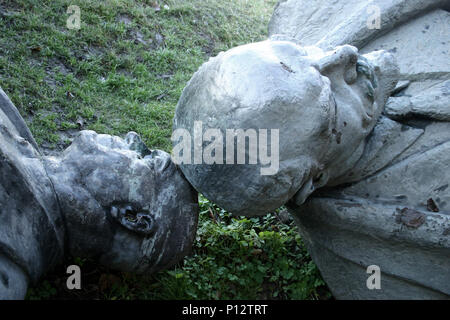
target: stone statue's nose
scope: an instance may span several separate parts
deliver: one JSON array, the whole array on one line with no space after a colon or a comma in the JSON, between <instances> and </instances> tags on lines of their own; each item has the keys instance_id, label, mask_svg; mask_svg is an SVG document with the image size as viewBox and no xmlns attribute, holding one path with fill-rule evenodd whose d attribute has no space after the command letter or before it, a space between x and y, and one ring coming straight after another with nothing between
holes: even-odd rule
<instances>
[{"instance_id":1,"label":"stone statue's nose","mask_svg":"<svg viewBox=\"0 0 450 320\"><path fill-rule=\"evenodd\" d=\"M162 172L168 168L172 164L172 160L169 154L163 151L159 150L153 150L150 154L145 157L145 159L147 159L151 162L152 166L156 171L161 173Z\"/></svg>"},{"instance_id":2,"label":"stone statue's nose","mask_svg":"<svg viewBox=\"0 0 450 320\"><path fill-rule=\"evenodd\" d=\"M355 65L357 61L358 57L358 50L354 47L349 45L345 45L337 48L333 51L320 58L317 64L318 70L323 74L327 74L335 71L340 68L346 68L350 65Z\"/></svg>"}]
</instances>

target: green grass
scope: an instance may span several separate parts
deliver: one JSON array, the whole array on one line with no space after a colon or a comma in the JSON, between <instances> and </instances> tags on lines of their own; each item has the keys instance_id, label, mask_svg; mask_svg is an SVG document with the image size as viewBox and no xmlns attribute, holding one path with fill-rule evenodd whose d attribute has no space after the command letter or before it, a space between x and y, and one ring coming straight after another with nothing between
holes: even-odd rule
<instances>
[{"instance_id":1,"label":"green grass","mask_svg":"<svg viewBox=\"0 0 450 320\"><path fill-rule=\"evenodd\" d=\"M264 39L266 32L266 26L275 1L253 0L176 0L161 2L161 8L165 3L170 8L157 11L151 6L152 1L107 0L103 1L71 0L5 0L0 6L0 85L8 94L28 123L39 144L45 149L62 149L69 143L75 129L92 129L102 133L122 135L130 131L137 131L149 146L170 151L171 124L175 106L183 88L192 75L209 56L237 45ZM65 12L70 5L78 5L81 10L81 30L70 30L65 26L69 15Z\"/></svg>"},{"instance_id":2,"label":"green grass","mask_svg":"<svg viewBox=\"0 0 450 320\"><path fill-rule=\"evenodd\" d=\"M222 51L238 45L266 39L267 25L276 0L177 0L159 1L160 11L155 10L152 0L3 0L0 4L0 85L18 108L44 152L50 153L60 151L69 145L75 133L82 129L91 129L101 133L123 135L130 131L137 131L149 147L171 152L170 137L175 106L186 83L203 62ZM28 299L77 298L116 299L239 299L290 299L327 298L329 294L315 266L311 261L294 226L282 224L273 214L260 219L233 218L201 197L200 224L193 254L173 269L148 277L140 277L107 269L87 260L69 257L65 265L76 263L83 267L83 290L70 292L64 289L66 276L64 266L50 274L37 285L29 290ZM69 15L66 11L70 5L78 5L81 10L81 30L70 30L65 26Z\"/></svg>"}]
</instances>

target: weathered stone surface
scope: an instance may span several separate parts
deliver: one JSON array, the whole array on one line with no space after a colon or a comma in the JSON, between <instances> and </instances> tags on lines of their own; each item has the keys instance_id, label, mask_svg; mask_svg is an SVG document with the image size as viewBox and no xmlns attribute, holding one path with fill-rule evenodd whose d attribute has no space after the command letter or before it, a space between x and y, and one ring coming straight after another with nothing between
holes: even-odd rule
<instances>
[{"instance_id":1,"label":"weathered stone surface","mask_svg":"<svg viewBox=\"0 0 450 320\"><path fill-rule=\"evenodd\" d=\"M450 141L450 122L432 121L423 120L419 119L412 119L408 121L405 121L405 124L409 124L413 127L418 128L423 128L424 133L420 136L418 140L408 148L396 157L392 163L395 164L406 159L411 156L423 153L447 142Z\"/></svg>"},{"instance_id":2,"label":"weathered stone surface","mask_svg":"<svg viewBox=\"0 0 450 320\"><path fill-rule=\"evenodd\" d=\"M297 40L299 44L304 46L317 44L321 39L326 38L328 34L338 26L340 26L343 22L342 16L345 15L346 20L355 13L360 13L365 6L364 2L356 0L344 1L322 1L318 0L312 1L287 0L283 1L279 1L272 16L269 26L269 35L271 36L280 34L289 36ZM347 43L351 44L351 41L344 41L339 44Z\"/></svg>"},{"instance_id":3,"label":"weathered stone surface","mask_svg":"<svg viewBox=\"0 0 450 320\"><path fill-rule=\"evenodd\" d=\"M340 45L348 44L353 45L360 49L373 40L380 36L380 30L387 31L418 16L436 8L449 8L448 0L373 0L369 1L345 0L283 0L278 3L269 25L269 35L282 34L296 39L301 46L315 45L327 50ZM368 22L375 12L369 9L373 6L377 6L380 10L381 17L380 22L380 29L368 29Z\"/></svg>"},{"instance_id":4,"label":"weathered stone surface","mask_svg":"<svg viewBox=\"0 0 450 320\"><path fill-rule=\"evenodd\" d=\"M414 80L440 78L450 75L450 13L441 9L438 9L410 21L369 43L360 51L364 53L379 50L386 50L395 54L400 68L400 79ZM422 57L432 57L432 59L425 59Z\"/></svg>"},{"instance_id":5,"label":"weathered stone surface","mask_svg":"<svg viewBox=\"0 0 450 320\"><path fill-rule=\"evenodd\" d=\"M450 80L432 80L432 76L430 80L412 82L408 87L389 99L385 107L384 112L385 115L393 119L400 120L415 117L419 117L444 121L450 121ZM450 78L450 72L447 77Z\"/></svg>"},{"instance_id":6,"label":"weathered stone surface","mask_svg":"<svg viewBox=\"0 0 450 320\"><path fill-rule=\"evenodd\" d=\"M29 280L26 274L21 267L11 261L11 259L0 253L0 298L3 300L11 300L20 298L25 296L27 289Z\"/></svg>"},{"instance_id":7,"label":"weathered stone surface","mask_svg":"<svg viewBox=\"0 0 450 320\"><path fill-rule=\"evenodd\" d=\"M397 217L404 207L400 204L380 202L375 198L361 198L353 196L349 199L342 197L333 198L334 194L324 194L310 198L301 208L289 205L309 252L335 297L343 299L448 299L450 292L449 272L450 268L450 237L444 233L450 224L450 214L416 210L426 218L418 227L409 227L398 221ZM371 265L379 266L381 271L381 290L369 290L366 284L369 275L366 268Z\"/></svg>"},{"instance_id":8,"label":"weathered stone surface","mask_svg":"<svg viewBox=\"0 0 450 320\"><path fill-rule=\"evenodd\" d=\"M0 91L0 299L19 299L24 298L29 281L34 283L47 271L62 261L64 254L97 259L106 266L121 270L142 273L151 273L176 263L189 252L194 239L197 223L197 194L184 178L166 152L147 149L136 133L130 133L123 139L107 135L99 135L92 131L82 131L72 144L60 157L43 157L39 152L23 120L4 92Z\"/></svg>"},{"instance_id":9,"label":"weathered stone surface","mask_svg":"<svg viewBox=\"0 0 450 320\"><path fill-rule=\"evenodd\" d=\"M427 200L431 198L435 200L441 210L445 212L450 212L450 195L448 191L445 187L450 180L450 163L449 159L450 149L450 140L441 144L432 147L429 150L410 155L402 160L389 165L366 178L361 180L342 190L341 195L345 197L359 197L397 204L426 211L427 209ZM402 141L403 137L400 135L395 139Z\"/></svg>"},{"instance_id":10,"label":"weathered stone surface","mask_svg":"<svg viewBox=\"0 0 450 320\"><path fill-rule=\"evenodd\" d=\"M151 273L172 265L178 261L188 253L193 242L197 223L197 195L178 170L167 153L156 150L152 151L146 148L136 133L129 133L125 139L108 135L97 134L92 131L81 131L79 135L60 157L49 157L45 161L50 178L55 182L55 190L58 195L67 224L67 245L73 255L98 258L101 263L120 270L141 273Z\"/></svg>"},{"instance_id":11,"label":"weathered stone surface","mask_svg":"<svg viewBox=\"0 0 450 320\"><path fill-rule=\"evenodd\" d=\"M18 131L18 134L28 141L33 146L38 150L37 144L34 139L29 129L26 125L19 113L9 98L4 91L0 87L0 109L5 115L8 120L12 122L14 128Z\"/></svg>"},{"instance_id":12,"label":"weathered stone surface","mask_svg":"<svg viewBox=\"0 0 450 320\"><path fill-rule=\"evenodd\" d=\"M422 135L424 130L417 128L409 127L385 117L381 117L372 132L368 137L368 141L361 156L358 161L349 172L335 180L332 185L338 185L343 183L347 183L359 181L391 164L401 154L417 141Z\"/></svg>"},{"instance_id":13,"label":"weathered stone surface","mask_svg":"<svg viewBox=\"0 0 450 320\"><path fill-rule=\"evenodd\" d=\"M270 24L271 41L235 48L212 59L193 76L179 102L174 122L174 129L184 128L192 134L195 121L202 121L206 128L241 128L245 129L280 128L280 173L271 178L257 177L259 167L244 165L181 165L183 172L196 189L221 206L237 214L249 215L262 213L285 203L294 216L311 254L336 298L381 299L448 298L450 294L449 192L450 132L449 119L448 83L449 76L448 43L449 1L400 0L394 1L314 1L286 0L279 2ZM376 52L359 56L359 62L343 53L353 47L345 46L335 51L326 51L347 44L353 45L366 52L381 48L388 50L399 59L401 75L395 73L392 58L377 63L385 53ZM369 290L366 284L368 276L366 267L374 264L381 268L382 290ZM367 28L372 4L381 10L380 29ZM351 113L362 105L366 113ZM389 98L383 117L379 112ZM364 104L368 96L373 98L373 104ZM364 61L374 68L364 68ZM362 79L371 80L369 87ZM396 80L403 80L397 87Z\"/></svg>"},{"instance_id":14,"label":"weathered stone surface","mask_svg":"<svg viewBox=\"0 0 450 320\"><path fill-rule=\"evenodd\" d=\"M384 48L395 55L400 67L400 80L405 80L394 90L385 107L384 114L370 135L361 156L352 169L330 184L314 193L303 206L297 206L294 198L289 204L308 248L335 297L349 299L441 299L450 297L450 285L449 200L450 126L449 78L450 18L448 1L373 1L357 3L342 1L315 2L296 0L287 0L279 3L271 22L270 33L278 33L294 38L297 43L322 47L347 43L357 46L363 53ZM377 264L381 270L381 290L368 290L366 267ZM381 29L367 29L368 8L376 4L381 10Z\"/></svg>"},{"instance_id":15,"label":"weathered stone surface","mask_svg":"<svg viewBox=\"0 0 450 320\"><path fill-rule=\"evenodd\" d=\"M1 99L0 106L0 174L0 253L24 270L31 281L36 281L40 275L59 262L64 253L64 236L65 230L62 217L52 182L48 177L40 155L31 143L19 135L21 130L27 128L9 99ZM8 109L8 116L2 111ZM8 274L3 276L8 279ZM10 119L9 115L13 115Z\"/></svg>"}]
</instances>

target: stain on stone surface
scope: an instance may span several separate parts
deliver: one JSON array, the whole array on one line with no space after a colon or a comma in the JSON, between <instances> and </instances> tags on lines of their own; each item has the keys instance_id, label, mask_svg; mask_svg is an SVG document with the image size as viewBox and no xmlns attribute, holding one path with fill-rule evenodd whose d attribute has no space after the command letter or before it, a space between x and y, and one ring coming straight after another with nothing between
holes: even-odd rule
<instances>
[{"instance_id":1,"label":"stain on stone surface","mask_svg":"<svg viewBox=\"0 0 450 320\"><path fill-rule=\"evenodd\" d=\"M342 132L338 132L337 130L333 128L332 130L332 134L335 135L336 140L337 144L340 144L341 142Z\"/></svg>"},{"instance_id":2,"label":"stain on stone surface","mask_svg":"<svg viewBox=\"0 0 450 320\"><path fill-rule=\"evenodd\" d=\"M9 277L4 273L0 273L0 280L4 287L8 288L9 286Z\"/></svg>"},{"instance_id":3,"label":"stain on stone surface","mask_svg":"<svg viewBox=\"0 0 450 320\"><path fill-rule=\"evenodd\" d=\"M283 68L284 69L289 72L291 73L295 73L291 68L284 63L282 62L280 62L280 63Z\"/></svg>"},{"instance_id":4,"label":"stain on stone surface","mask_svg":"<svg viewBox=\"0 0 450 320\"><path fill-rule=\"evenodd\" d=\"M430 197L427 201L427 210L431 212L439 212L439 209L437 205L433 199L431 198Z\"/></svg>"},{"instance_id":5,"label":"stain on stone surface","mask_svg":"<svg viewBox=\"0 0 450 320\"><path fill-rule=\"evenodd\" d=\"M396 218L396 222L412 228L417 228L421 226L425 221L426 220L426 216L422 213L418 211L404 207L406 208L401 209L397 215Z\"/></svg>"},{"instance_id":6,"label":"stain on stone surface","mask_svg":"<svg viewBox=\"0 0 450 320\"><path fill-rule=\"evenodd\" d=\"M363 206L359 203L355 203L339 202L334 203L339 207L348 207L346 208L355 207L361 207Z\"/></svg>"},{"instance_id":7,"label":"stain on stone surface","mask_svg":"<svg viewBox=\"0 0 450 320\"><path fill-rule=\"evenodd\" d=\"M440 191L444 191L448 188L449 184L445 184L445 185L439 187L434 190L434 191L438 191L438 192Z\"/></svg>"},{"instance_id":8,"label":"stain on stone surface","mask_svg":"<svg viewBox=\"0 0 450 320\"><path fill-rule=\"evenodd\" d=\"M411 129L411 127L406 125L402 125L401 128L401 130L402 132L407 131Z\"/></svg>"}]
</instances>

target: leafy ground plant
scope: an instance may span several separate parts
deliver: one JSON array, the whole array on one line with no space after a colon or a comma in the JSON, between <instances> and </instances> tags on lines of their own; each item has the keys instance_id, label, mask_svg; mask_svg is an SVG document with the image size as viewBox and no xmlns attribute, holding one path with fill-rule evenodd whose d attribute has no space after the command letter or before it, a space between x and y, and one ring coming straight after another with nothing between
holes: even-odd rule
<instances>
[{"instance_id":1,"label":"leafy ground plant","mask_svg":"<svg viewBox=\"0 0 450 320\"><path fill-rule=\"evenodd\" d=\"M83 271L82 290L69 291L65 287L64 269L58 270L48 277L37 286L29 290L28 299L53 298L112 299L249 299L329 299L331 296L315 265L311 260L293 222L285 216L283 211L256 218L234 217L200 196L200 223L192 255L185 258L183 262L171 269L151 276L137 276L132 274L112 271L97 265L91 261L76 259L68 260L66 264L76 263ZM280 216L284 217L284 222L280 222Z\"/></svg>"},{"instance_id":2,"label":"leafy ground plant","mask_svg":"<svg viewBox=\"0 0 450 320\"><path fill-rule=\"evenodd\" d=\"M130 131L137 131L149 147L171 152L170 138L174 111L183 87L200 65L210 57L237 45L266 39L268 22L277 0L98 0L2 0L0 4L0 85L7 93L26 120L43 151L48 154L56 153L68 146L79 130L91 129L101 133L123 135ZM274 214L261 218L235 218L200 197L201 211L199 229L192 255L170 270L146 277L111 271L88 260L71 257L27 293L29 299L254 299L314 299L331 297L317 269L309 257L293 223L283 224ZM82 290L67 291L65 266L78 264L82 270ZM68 7L77 5L81 10L79 30L67 29Z\"/></svg>"}]
</instances>

